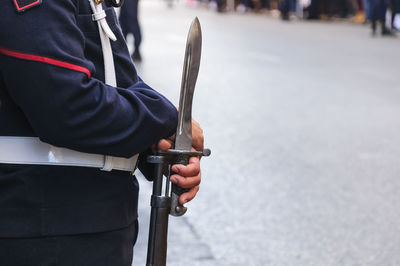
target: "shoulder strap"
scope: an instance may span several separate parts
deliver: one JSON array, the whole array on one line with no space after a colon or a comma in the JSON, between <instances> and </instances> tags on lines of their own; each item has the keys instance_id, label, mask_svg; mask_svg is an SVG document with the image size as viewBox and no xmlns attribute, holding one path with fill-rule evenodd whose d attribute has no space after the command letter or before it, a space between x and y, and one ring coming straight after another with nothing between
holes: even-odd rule
<instances>
[{"instance_id":1,"label":"shoulder strap","mask_svg":"<svg viewBox=\"0 0 400 266\"><path fill-rule=\"evenodd\" d=\"M89 0L92 10L93 14L92 16L94 21L97 21L101 42L104 63L105 83L114 87L116 87L116 77L112 49L110 39L116 42L116 37L112 31L109 27L105 18L106 14L103 9L102 2L104 1L94 0ZM111 171L113 168L113 158L110 156L105 156L104 166L101 170L107 171Z\"/></svg>"}]
</instances>

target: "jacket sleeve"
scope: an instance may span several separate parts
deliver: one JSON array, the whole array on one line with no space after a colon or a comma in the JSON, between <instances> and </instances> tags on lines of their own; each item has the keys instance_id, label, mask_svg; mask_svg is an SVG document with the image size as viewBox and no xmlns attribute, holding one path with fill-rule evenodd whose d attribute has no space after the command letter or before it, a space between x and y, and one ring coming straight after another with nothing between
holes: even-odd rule
<instances>
[{"instance_id":1,"label":"jacket sleeve","mask_svg":"<svg viewBox=\"0 0 400 266\"><path fill-rule=\"evenodd\" d=\"M56 146L63 147L85 152L127 157L143 151L158 140L173 134L177 124L177 112L175 107L163 96L149 87L141 79L127 88L112 87L93 77L96 70L93 63L85 58L84 49L85 44L84 35L76 23L76 4L74 0L54 1L43 1L42 5L21 15L8 11L6 5L13 1L2 1L0 7L5 8L1 11L0 47L3 51L1 69L8 93L23 112L34 131L41 140ZM14 25L9 28L2 27L7 23Z\"/></svg>"}]
</instances>

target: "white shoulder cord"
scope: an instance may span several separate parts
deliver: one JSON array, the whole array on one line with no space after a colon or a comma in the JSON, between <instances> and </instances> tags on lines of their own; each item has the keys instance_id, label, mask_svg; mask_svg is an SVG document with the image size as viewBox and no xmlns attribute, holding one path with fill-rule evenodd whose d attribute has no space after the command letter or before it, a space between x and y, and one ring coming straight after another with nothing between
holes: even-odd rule
<instances>
[{"instance_id":1,"label":"white shoulder cord","mask_svg":"<svg viewBox=\"0 0 400 266\"><path fill-rule=\"evenodd\" d=\"M105 83L114 87L116 87L116 77L114 65L113 54L110 39L116 42L117 38L109 27L105 18L106 14L103 9L102 4L103 0L89 0L90 5L92 9L93 14L92 16L94 21L97 21L99 30L103 55L105 75ZM113 156L105 156L104 167L100 170L107 171L111 171L113 168Z\"/></svg>"},{"instance_id":2,"label":"white shoulder cord","mask_svg":"<svg viewBox=\"0 0 400 266\"><path fill-rule=\"evenodd\" d=\"M105 18L106 14L102 6L103 1L93 0L89 0L93 13L92 17L94 21L97 21L98 25L101 42L102 47L105 73L105 80L106 84L116 87L116 80L113 56L110 40L117 41L116 37L109 27Z\"/></svg>"}]
</instances>

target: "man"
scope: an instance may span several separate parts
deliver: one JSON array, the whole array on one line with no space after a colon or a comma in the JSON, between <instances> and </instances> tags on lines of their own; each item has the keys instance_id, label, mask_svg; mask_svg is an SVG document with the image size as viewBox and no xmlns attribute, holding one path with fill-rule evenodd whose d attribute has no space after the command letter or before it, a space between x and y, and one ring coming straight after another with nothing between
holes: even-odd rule
<instances>
[{"instance_id":1,"label":"man","mask_svg":"<svg viewBox=\"0 0 400 266\"><path fill-rule=\"evenodd\" d=\"M138 76L131 60L113 9L107 0L102 6L86 0L5 0L0 2L0 245L0 266L53 265L64 266L129 266L132 261L132 250L137 234L137 216L138 182L131 172L132 163L136 162L135 154L139 154L139 169L148 177L151 170L145 162L146 153L158 142L158 149L168 149L177 123L177 110L167 99L144 83ZM172 170L176 173L170 180L190 190L179 198L182 204L194 198L200 182L200 166L198 158L192 157L188 165L174 165ZM117 39L111 43L116 85L108 85L110 69L102 63L110 59L102 50L103 38L99 37L99 22L103 28L109 27ZM202 151L203 139L201 128L194 121L193 134L193 148ZM92 14L95 7L99 11Z\"/></svg>"},{"instance_id":2,"label":"man","mask_svg":"<svg viewBox=\"0 0 400 266\"><path fill-rule=\"evenodd\" d=\"M139 48L141 43L142 38L140 26L138 19L138 0L126 0L122 6L120 10L120 14L119 19L122 30L125 38L126 38L128 34L132 34L134 38L134 51L132 55L132 60L139 62L143 59L142 58Z\"/></svg>"}]
</instances>

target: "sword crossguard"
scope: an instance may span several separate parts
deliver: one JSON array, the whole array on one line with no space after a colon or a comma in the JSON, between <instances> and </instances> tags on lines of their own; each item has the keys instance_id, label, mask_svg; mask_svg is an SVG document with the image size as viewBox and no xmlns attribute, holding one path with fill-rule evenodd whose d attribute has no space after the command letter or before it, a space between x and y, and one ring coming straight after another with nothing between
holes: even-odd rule
<instances>
[{"instance_id":1,"label":"sword crossguard","mask_svg":"<svg viewBox=\"0 0 400 266\"><path fill-rule=\"evenodd\" d=\"M188 151L172 149L169 149L165 151L159 151L157 152L161 155L169 155L176 156L183 155L191 157L196 156L203 156L207 157L211 155L211 150L207 148L206 148L202 151Z\"/></svg>"}]
</instances>

